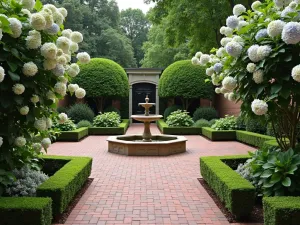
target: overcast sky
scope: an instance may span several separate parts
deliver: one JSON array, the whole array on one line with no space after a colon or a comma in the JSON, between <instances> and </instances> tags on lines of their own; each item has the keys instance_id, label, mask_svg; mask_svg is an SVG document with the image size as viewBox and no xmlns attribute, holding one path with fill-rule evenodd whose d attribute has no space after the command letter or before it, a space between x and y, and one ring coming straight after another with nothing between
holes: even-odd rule
<instances>
[{"instance_id":1,"label":"overcast sky","mask_svg":"<svg viewBox=\"0 0 300 225\"><path fill-rule=\"evenodd\" d=\"M152 4L148 5L143 2L143 0L116 0L118 3L118 5L120 9L120 11L124 9L131 8L136 8L140 9L145 13L154 5Z\"/></svg>"}]
</instances>

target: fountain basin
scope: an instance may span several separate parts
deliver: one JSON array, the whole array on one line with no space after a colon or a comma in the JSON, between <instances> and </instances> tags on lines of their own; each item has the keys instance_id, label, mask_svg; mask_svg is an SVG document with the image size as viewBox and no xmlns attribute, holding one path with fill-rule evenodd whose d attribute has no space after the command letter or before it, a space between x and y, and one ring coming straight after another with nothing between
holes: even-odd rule
<instances>
[{"instance_id":1,"label":"fountain basin","mask_svg":"<svg viewBox=\"0 0 300 225\"><path fill-rule=\"evenodd\" d=\"M151 115L147 116L143 115L132 115L131 118L138 121L143 122L151 122L156 121L162 118L164 116L160 115Z\"/></svg>"},{"instance_id":2,"label":"fountain basin","mask_svg":"<svg viewBox=\"0 0 300 225\"><path fill-rule=\"evenodd\" d=\"M186 151L186 143L187 139L183 136L163 135L152 135L152 142L143 142L143 138L142 135L122 135L120 136L112 136L107 139L108 143L108 152L114 153L122 155L135 156L167 156L175 154L182 153Z\"/></svg>"}]
</instances>

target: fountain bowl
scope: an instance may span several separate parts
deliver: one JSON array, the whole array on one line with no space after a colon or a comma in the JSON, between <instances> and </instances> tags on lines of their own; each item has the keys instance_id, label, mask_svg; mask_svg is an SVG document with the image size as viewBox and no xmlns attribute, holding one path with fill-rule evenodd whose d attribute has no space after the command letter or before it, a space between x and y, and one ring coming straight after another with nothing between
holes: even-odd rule
<instances>
[{"instance_id":1,"label":"fountain bowl","mask_svg":"<svg viewBox=\"0 0 300 225\"><path fill-rule=\"evenodd\" d=\"M107 138L108 144L108 152L114 153L122 155L133 156L167 156L175 154L182 153L186 152L186 143L187 139L183 136L165 135L152 135L152 142L143 142L143 135L122 135L120 136L111 136Z\"/></svg>"},{"instance_id":2,"label":"fountain bowl","mask_svg":"<svg viewBox=\"0 0 300 225\"><path fill-rule=\"evenodd\" d=\"M132 115L131 118L138 121L143 122L151 122L156 121L162 118L164 116L160 115L152 115L150 114L149 116L141 115Z\"/></svg>"}]
</instances>

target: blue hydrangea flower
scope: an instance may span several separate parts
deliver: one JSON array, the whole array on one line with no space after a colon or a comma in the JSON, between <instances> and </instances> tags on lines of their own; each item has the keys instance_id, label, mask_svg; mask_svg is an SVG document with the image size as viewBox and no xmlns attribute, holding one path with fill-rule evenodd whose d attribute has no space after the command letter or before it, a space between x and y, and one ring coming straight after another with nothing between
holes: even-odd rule
<instances>
[{"instance_id":1,"label":"blue hydrangea flower","mask_svg":"<svg viewBox=\"0 0 300 225\"><path fill-rule=\"evenodd\" d=\"M267 29L262 29L258 31L255 37L256 41L260 41L262 39L266 37L268 37Z\"/></svg>"}]
</instances>

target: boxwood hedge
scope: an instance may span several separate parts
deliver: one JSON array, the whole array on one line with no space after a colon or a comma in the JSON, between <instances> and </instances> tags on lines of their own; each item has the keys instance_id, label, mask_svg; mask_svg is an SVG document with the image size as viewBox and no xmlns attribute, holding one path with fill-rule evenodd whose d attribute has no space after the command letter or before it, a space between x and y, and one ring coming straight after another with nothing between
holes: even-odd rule
<instances>
[{"instance_id":1,"label":"boxwood hedge","mask_svg":"<svg viewBox=\"0 0 300 225\"><path fill-rule=\"evenodd\" d=\"M88 128L87 127L83 127L72 131L65 131L61 132L59 136L57 137L57 141L79 141L85 137L88 136L89 132Z\"/></svg>"},{"instance_id":2,"label":"boxwood hedge","mask_svg":"<svg viewBox=\"0 0 300 225\"><path fill-rule=\"evenodd\" d=\"M211 128L207 127L202 127L202 134L208 138L213 141L229 141L236 140L236 131L234 130L215 130Z\"/></svg>"},{"instance_id":3,"label":"boxwood hedge","mask_svg":"<svg viewBox=\"0 0 300 225\"><path fill-rule=\"evenodd\" d=\"M236 139L241 142L254 146L259 147L263 147L263 146L266 141L270 141L274 140L276 141L274 137L269 136L256 133L245 131L237 130L236 133Z\"/></svg>"},{"instance_id":4,"label":"boxwood hedge","mask_svg":"<svg viewBox=\"0 0 300 225\"><path fill-rule=\"evenodd\" d=\"M157 120L157 125L160 130L163 134L178 135L200 135L202 130L201 128L195 127L170 127L166 124L164 120L159 120L158 122Z\"/></svg>"}]
</instances>

